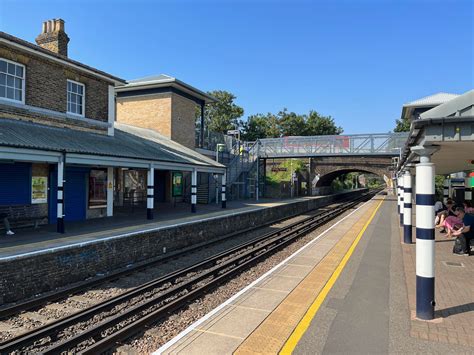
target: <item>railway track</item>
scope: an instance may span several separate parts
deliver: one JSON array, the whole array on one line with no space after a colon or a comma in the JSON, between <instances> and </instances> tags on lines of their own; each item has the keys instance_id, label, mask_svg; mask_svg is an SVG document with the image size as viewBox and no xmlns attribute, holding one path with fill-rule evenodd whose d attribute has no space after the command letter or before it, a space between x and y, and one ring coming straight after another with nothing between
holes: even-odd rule
<instances>
[{"instance_id":1,"label":"railway track","mask_svg":"<svg viewBox=\"0 0 474 355\"><path fill-rule=\"evenodd\" d=\"M274 232L267 233L255 239L208 258L194 265L174 272L134 288L118 296L100 303L71 315L37 328L0 344L0 353L23 352L39 352L49 354L57 354L65 351L86 354L97 354L115 347L117 343L141 331L146 326L164 319L193 300L198 298L253 265L321 225L343 213L364 200L370 199L375 193L371 192L349 202L343 202L332 209L294 223Z\"/></svg>"},{"instance_id":2,"label":"railway track","mask_svg":"<svg viewBox=\"0 0 474 355\"><path fill-rule=\"evenodd\" d=\"M23 312L36 309L45 305L74 295L95 287L127 276L147 269L169 261L174 260L191 253L201 250L230 239L258 229L277 224L294 217L284 217L274 221L259 225L258 227L251 227L228 234L220 238L186 248L178 252L172 252L149 261L123 269L109 273L109 274L78 283L72 286L66 287L53 293L49 293L24 301L0 308L0 319L4 319ZM343 198L332 203L342 203L351 199ZM316 214L329 206L323 206L318 208Z\"/></svg>"}]
</instances>

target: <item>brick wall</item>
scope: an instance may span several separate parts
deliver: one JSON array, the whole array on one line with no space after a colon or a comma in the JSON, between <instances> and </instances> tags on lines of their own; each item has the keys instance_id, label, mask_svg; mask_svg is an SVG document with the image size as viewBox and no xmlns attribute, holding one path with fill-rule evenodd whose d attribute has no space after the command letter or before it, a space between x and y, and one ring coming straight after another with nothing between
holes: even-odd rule
<instances>
[{"instance_id":1,"label":"brick wall","mask_svg":"<svg viewBox=\"0 0 474 355\"><path fill-rule=\"evenodd\" d=\"M178 94L169 92L144 96L121 97L117 99L117 121L123 123L154 130L175 141L187 147L195 149L195 113L196 103Z\"/></svg>"},{"instance_id":2,"label":"brick wall","mask_svg":"<svg viewBox=\"0 0 474 355\"><path fill-rule=\"evenodd\" d=\"M180 95L173 93L172 96L172 126L171 139L189 148L195 149L195 116L196 104L195 102Z\"/></svg>"},{"instance_id":3,"label":"brick wall","mask_svg":"<svg viewBox=\"0 0 474 355\"><path fill-rule=\"evenodd\" d=\"M36 107L66 113L67 109L67 79L78 81L85 85L85 117L98 121L107 122L108 118L108 87L109 83L92 76L62 65L56 62L27 52L22 52L0 43L0 58L4 58L25 65L26 69L25 96L25 104ZM30 115L26 111L24 115Z\"/></svg>"},{"instance_id":4,"label":"brick wall","mask_svg":"<svg viewBox=\"0 0 474 355\"><path fill-rule=\"evenodd\" d=\"M165 93L163 94L156 94L148 96L138 97L138 96L122 98L117 98L117 121L123 123L135 126L154 130L171 139L171 93Z\"/></svg>"},{"instance_id":5,"label":"brick wall","mask_svg":"<svg viewBox=\"0 0 474 355\"><path fill-rule=\"evenodd\" d=\"M43 253L39 255L20 257L9 260L0 260L0 298L0 303L14 302L28 297L92 277L125 267L130 264L138 263L151 259L158 258L162 255L163 247L166 247L168 253L178 251L190 246L208 241L236 231L278 220L283 217L291 217L319 207L334 200L334 195L302 200L297 202L240 214L230 215L216 219L200 221L177 227L164 228L156 231L103 241L99 241L80 247L72 247L57 251ZM353 195L361 193L358 191L335 195L339 198L345 195Z\"/></svg>"}]
</instances>

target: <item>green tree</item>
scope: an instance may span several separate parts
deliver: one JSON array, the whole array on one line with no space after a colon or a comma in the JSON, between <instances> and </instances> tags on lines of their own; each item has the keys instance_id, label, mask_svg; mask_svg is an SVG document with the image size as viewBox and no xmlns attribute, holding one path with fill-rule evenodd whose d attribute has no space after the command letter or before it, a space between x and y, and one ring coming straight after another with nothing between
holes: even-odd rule
<instances>
[{"instance_id":1,"label":"green tree","mask_svg":"<svg viewBox=\"0 0 474 355\"><path fill-rule=\"evenodd\" d=\"M250 140L254 140L260 138L272 138L284 136L298 136L321 135L336 135L343 132L342 127L336 125L334 119L330 116L323 116L315 111L310 111L308 115L303 115L290 112L285 108L276 115L271 113L263 114L250 115L247 121L242 124L244 131L243 139Z\"/></svg>"},{"instance_id":2,"label":"green tree","mask_svg":"<svg viewBox=\"0 0 474 355\"><path fill-rule=\"evenodd\" d=\"M315 135L340 135L343 131L342 127L336 125L334 119L330 116L321 116L318 112L314 111L310 111L310 112L306 121L306 135L312 136Z\"/></svg>"},{"instance_id":3,"label":"green tree","mask_svg":"<svg viewBox=\"0 0 474 355\"><path fill-rule=\"evenodd\" d=\"M211 131L225 133L229 130L237 128L240 123L239 118L243 116L244 112L243 108L235 104L236 96L227 91L221 90L207 92L208 94L216 98L217 102L206 105L205 116L205 126Z\"/></svg>"},{"instance_id":4,"label":"green tree","mask_svg":"<svg viewBox=\"0 0 474 355\"><path fill-rule=\"evenodd\" d=\"M258 139L265 138L267 137L267 133L269 130L270 124L267 116L262 114L255 114L257 115L252 115L248 117L247 121L242 123L243 131L243 139L247 141L254 141Z\"/></svg>"},{"instance_id":5,"label":"green tree","mask_svg":"<svg viewBox=\"0 0 474 355\"><path fill-rule=\"evenodd\" d=\"M279 119L274 115L270 113L265 114L258 114L249 116L246 122L244 122L240 125L243 127L243 133L242 138L247 141L254 141L258 139L267 138L275 138L280 137L280 130Z\"/></svg>"},{"instance_id":6,"label":"green tree","mask_svg":"<svg viewBox=\"0 0 474 355\"><path fill-rule=\"evenodd\" d=\"M306 133L307 129L306 124L306 117L303 115L299 115L293 112L289 112L285 107L283 110L278 113L279 121L280 128L282 136L302 136L307 135Z\"/></svg>"},{"instance_id":7,"label":"green tree","mask_svg":"<svg viewBox=\"0 0 474 355\"><path fill-rule=\"evenodd\" d=\"M410 126L411 124L410 119L402 118L404 119L396 119L396 126L394 130L394 132L409 132L410 130Z\"/></svg>"}]
</instances>

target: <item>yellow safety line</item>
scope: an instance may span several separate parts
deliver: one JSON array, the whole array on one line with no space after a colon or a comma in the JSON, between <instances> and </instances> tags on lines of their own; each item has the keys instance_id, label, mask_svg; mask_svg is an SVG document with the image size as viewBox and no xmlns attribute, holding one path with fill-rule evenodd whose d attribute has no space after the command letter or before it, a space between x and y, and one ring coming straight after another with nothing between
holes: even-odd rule
<instances>
[{"instance_id":1,"label":"yellow safety line","mask_svg":"<svg viewBox=\"0 0 474 355\"><path fill-rule=\"evenodd\" d=\"M317 297L301 320L296 327L286 342L279 354L285 355L293 352L296 346L308 328L312 320L340 275L355 249L362 236L373 219L385 198L379 202L379 203L370 217L363 227L337 267L330 278Z\"/></svg>"}]
</instances>

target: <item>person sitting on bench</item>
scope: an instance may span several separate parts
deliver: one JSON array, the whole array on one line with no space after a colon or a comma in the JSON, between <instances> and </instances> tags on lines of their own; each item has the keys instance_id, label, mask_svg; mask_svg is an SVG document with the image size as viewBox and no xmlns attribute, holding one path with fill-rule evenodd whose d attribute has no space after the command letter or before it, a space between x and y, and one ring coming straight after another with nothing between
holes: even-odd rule
<instances>
[{"instance_id":1,"label":"person sitting on bench","mask_svg":"<svg viewBox=\"0 0 474 355\"><path fill-rule=\"evenodd\" d=\"M3 213L0 213L0 219L3 220L3 223L5 227L6 231L6 235L14 235L15 233L11 230L9 221L8 220L8 215Z\"/></svg>"},{"instance_id":2,"label":"person sitting on bench","mask_svg":"<svg viewBox=\"0 0 474 355\"><path fill-rule=\"evenodd\" d=\"M457 230L453 231L452 235L457 236L458 241L461 247L460 251L452 249L455 254L461 254L459 255L465 254L470 255L470 242L474 237L474 215L465 213L464 208L462 207L457 207L455 211L458 218L460 218L463 222L463 226Z\"/></svg>"}]
</instances>

